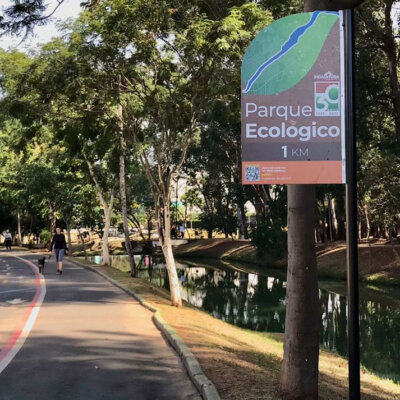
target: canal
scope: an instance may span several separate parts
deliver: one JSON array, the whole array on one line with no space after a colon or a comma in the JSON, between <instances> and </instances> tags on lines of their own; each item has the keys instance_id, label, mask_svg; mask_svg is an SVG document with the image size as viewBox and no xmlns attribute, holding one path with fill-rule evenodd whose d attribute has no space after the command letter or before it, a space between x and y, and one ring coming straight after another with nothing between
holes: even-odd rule
<instances>
[{"instance_id":1,"label":"canal","mask_svg":"<svg viewBox=\"0 0 400 400\"><path fill-rule=\"evenodd\" d=\"M286 284L285 279L286 274L278 270L265 269L218 261L192 260L190 261L178 261L178 271L184 300L218 318L231 324L250 330L272 332L284 332ZM398 360L400 356L400 290L392 288L371 288L361 285L360 294L360 321L361 363L369 370L382 377L400 382L400 364ZM335 281L321 281L319 294L320 302L320 336L322 346L345 357L347 353L347 303L345 282ZM153 259L137 256L137 262L140 266L139 277L168 290L169 286L165 265L162 260ZM112 262L114 267L126 271L130 270L127 256L114 256ZM93 257L92 261L101 264L101 257Z\"/></svg>"}]
</instances>

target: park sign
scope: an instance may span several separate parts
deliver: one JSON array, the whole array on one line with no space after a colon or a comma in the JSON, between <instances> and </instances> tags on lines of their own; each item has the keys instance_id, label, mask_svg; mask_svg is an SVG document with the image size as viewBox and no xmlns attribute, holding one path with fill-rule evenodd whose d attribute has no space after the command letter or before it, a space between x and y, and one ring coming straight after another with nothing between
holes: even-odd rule
<instances>
[{"instance_id":1,"label":"park sign","mask_svg":"<svg viewBox=\"0 0 400 400\"><path fill-rule=\"evenodd\" d=\"M345 155L344 38L342 19L342 12L317 11L312 13L295 14L278 20L267 27L256 36L245 53L242 66L241 92L242 102L242 179L244 184L311 184L346 183Z\"/></svg>"}]
</instances>

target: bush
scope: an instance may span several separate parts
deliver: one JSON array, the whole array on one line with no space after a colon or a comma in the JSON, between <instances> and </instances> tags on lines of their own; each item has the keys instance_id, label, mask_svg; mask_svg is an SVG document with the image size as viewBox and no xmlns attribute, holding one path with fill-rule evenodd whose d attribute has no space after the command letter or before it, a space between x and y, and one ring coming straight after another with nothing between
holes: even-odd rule
<instances>
[{"instance_id":1,"label":"bush","mask_svg":"<svg viewBox=\"0 0 400 400\"><path fill-rule=\"evenodd\" d=\"M252 243L257 249L257 257L263 258L266 256L270 256L276 260L281 258L287 246L287 233L281 229L283 228L279 224L275 224L270 221L266 220L258 223L251 233L251 239Z\"/></svg>"},{"instance_id":2,"label":"bush","mask_svg":"<svg viewBox=\"0 0 400 400\"><path fill-rule=\"evenodd\" d=\"M45 245L51 241L52 236L51 232L46 229L42 229L44 230L41 230L40 235L39 234L41 244L43 244Z\"/></svg>"}]
</instances>

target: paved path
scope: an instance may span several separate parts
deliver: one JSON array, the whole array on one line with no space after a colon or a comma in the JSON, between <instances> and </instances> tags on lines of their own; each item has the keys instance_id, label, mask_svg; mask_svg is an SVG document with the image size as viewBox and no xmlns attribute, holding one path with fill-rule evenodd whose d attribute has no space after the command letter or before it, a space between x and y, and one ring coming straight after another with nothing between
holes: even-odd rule
<instances>
[{"instance_id":1,"label":"paved path","mask_svg":"<svg viewBox=\"0 0 400 400\"><path fill-rule=\"evenodd\" d=\"M152 314L123 292L92 272L66 262L63 276L55 275L56 267L54 261L46 265L45 276L47 293L33 328L22 348L0 375L0 400L125 400L197 400L201 399L175 352L168 346L151 320ZM21 260L0 252L0 352L26 318L28 307L35 295L37 282L30 267ZM22 257L36 262L37 256L25 255Z\"/></svg>"}]
</instances>

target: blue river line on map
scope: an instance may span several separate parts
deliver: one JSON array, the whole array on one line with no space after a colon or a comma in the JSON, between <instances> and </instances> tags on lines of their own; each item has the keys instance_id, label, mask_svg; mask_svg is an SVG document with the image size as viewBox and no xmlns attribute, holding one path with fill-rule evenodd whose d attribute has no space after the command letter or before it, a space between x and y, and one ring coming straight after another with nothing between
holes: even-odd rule
<instances>
[{"instance_id":1,"label":"blue river line on map","mask_svg":"<svg viewBox=\"0 0 400 400\"><path fill-rule=\"evenodd\" d=\"M247 94L251 89L257 80L265 70L267 68L279 59L294 47L297 45L301 37L314 25L317 20L319 15L324 14L329 14L338 15L338 12L332 11L317 11L312 14L309 22L304 25L299 27L292 33L288 39L282 46L280 50L273 56L266 61L258 68L254 74L249 80L243 93Z\"/></svg>"}]
</instances>

